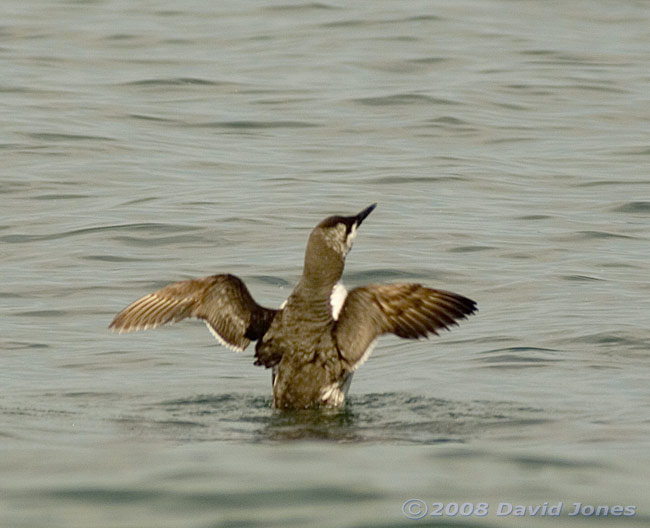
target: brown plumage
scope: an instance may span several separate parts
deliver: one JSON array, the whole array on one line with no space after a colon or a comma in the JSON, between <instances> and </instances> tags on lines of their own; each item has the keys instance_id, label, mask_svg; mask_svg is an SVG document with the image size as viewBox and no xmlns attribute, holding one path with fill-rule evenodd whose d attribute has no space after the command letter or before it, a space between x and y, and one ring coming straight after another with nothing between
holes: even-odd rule
<instances>
[{"instance_id":1,"label":"brown plumage","mask_svg":"<svg viewBox=\"0 0 650 528\"><path fill-rule=\"evenodd\" d=\"M431 289L418 284L406 283L404 284L375 284L356 288L350 291L347 296L334 330L337 343L343 359L355 370L364 359L364 355L373 341L382 334L393 333L399 337L413 339L427 336L432 333L437 335L437 330L448 328L475 311L476 302L461 296L447 291Z\"/></svg>"},{"instance_id":2,"label":"brown plumage","mask_svg":"<svg viewBox=\"0 0 650 528\"><path fill-rule=\"evenodd\" d=\"M261 337L277 311L259 306L253 299L242 280L233 275L223 274L173 283L136 301L123 310L114 318L109 327L121 333L155 328L164 324L173 323L189 317L203 320L214 335L227 346L238 351L243 351L251 341Z\"/></svg>"},{"instance_id":3,"label":"brown plumage","mask_svg":"<svg viewBox=\"0 0 650 528\"><path fill-rule=\"evenodd\" d=\"M311 233L305 255L305 263L301 279L283 306L278 310L262 307L256 303L243 282L235 275L223 274L173 283L134 302L118 314L109 326L119 333L152 328L190 318L202 319L216 338L223 344L237 351L243 351L251 341L256 341L255 364L273 368L273 406L279 408L300 408L342 405L354 371L368 358L375 340L383 334L391 333L404 338L421 338L448 328L476 311L476 302L460 295L412 283L392 284L373 284L356 288L347 293L338 282L343 271L345 257L350 249L358 227L374 208L376 204L351 217L335 216L325 219Z\"/></svg>"}]
</instances>

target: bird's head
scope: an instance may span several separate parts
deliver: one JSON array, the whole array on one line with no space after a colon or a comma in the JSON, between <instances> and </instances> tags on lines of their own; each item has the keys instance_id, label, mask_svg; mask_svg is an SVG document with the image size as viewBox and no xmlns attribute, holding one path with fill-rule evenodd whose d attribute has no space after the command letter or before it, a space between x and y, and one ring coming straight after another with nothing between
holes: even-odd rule
<instances>
[{"instance_id":1,"label":"bird's head","mask_svg":"<svg viewBox=\"0 0 650 528\"><path fill-rule=\"evenodd\" d=\"M350 216L331 216L322 221L313 229L308 242L305 257L305 265L302 278L316 285L322 283L333 284L339 280L343 271L345 258L352 246L358 228L368 215L373 211L377 204L373 204L356 215Z\"/></svg>"}]
</instances>

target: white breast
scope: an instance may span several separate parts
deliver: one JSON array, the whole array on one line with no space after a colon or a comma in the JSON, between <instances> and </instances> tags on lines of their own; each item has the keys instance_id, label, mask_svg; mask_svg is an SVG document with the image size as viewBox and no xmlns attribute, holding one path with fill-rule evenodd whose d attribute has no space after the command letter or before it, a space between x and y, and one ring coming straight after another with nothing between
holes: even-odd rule
<instances>
[{"instance_id":1,"label":"white breast","mask_svg":"<svg viewBox=\"0 0 650 528\"><path fill-rule=\"evenodd\" d=\"M330 296L330 303L332 318L335 320L337 320L344 303L347 296L347 291L343 285L338 281L333 287ZM288 298L280 305L279 309L281 310L285 308L287 304L289 299Z\"/></svg>"},{"instance_id":2,"label":"white breast","mask_svg":"<svg viewBox=\"0 0 650 528\"><path fill-rule=\"evenodd\" d=\"M343 285L338 281L333 287L330 296L330 305L331 309L332 317L335 321L338 320L339 315L344 303L347 296L347 291Z\"/></svg>"}]
</instances>

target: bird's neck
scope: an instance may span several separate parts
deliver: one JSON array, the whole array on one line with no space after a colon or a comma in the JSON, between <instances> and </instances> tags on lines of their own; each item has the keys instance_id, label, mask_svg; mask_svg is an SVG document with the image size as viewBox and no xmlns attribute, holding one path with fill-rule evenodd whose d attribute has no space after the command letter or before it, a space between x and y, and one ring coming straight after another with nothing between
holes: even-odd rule
<instances>
[{"instance_id":1,"label":"bird's neck","mask_svg":"<svg viewBox=\"0 0 650 528\"><path fill-rule=\"evenodd\" d=\"M321 240L317 232L310 237L305 255L303 273L295 291L308 305L330 312L330 296L335 285L341 278L344 267L344 258Z\"/></svg>"},{"instance_id":2,"label":"bird's neck","mask_svg":"<svg viewBox=\"0 0 650 528\"><path fill-rule=\"evenodd\" d=\"M338 255L332 252L321 252L316 258L308 252L305 258L304 266L302 276L300 282L303 287L317 292L322 291L328 295L332 288L340 279L343 273L344 263L343 259Z\"/></svg>"},{"instance_id":3,"label":"bird's neck","mask_svg":"<svg viewBox=\"0 0 650 528\"><path fill-rule=\"evenodd\" d=\"M330 296L335 285L340 277L336 278L337 279L330 278L326 280L320 276L316 281L313 277L305 276L304 273L296 288L304 298L308 300L329 302Z\"/></svg>"}]
</instances>

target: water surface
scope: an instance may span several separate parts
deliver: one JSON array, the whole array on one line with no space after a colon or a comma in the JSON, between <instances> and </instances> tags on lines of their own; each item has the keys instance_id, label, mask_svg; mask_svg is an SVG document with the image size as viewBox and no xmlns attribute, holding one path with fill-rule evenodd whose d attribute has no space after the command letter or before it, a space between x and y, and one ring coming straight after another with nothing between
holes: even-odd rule
<instances>
[{"instance_id":1,"label":"water surface","mask_svg":"<svg viewBox=\"0 0 650 528\"><path fill-rule=\"evenodd\" d=\"M305 526L349 527L537 525L536 517L497 516L499 503L564 505L562 516L543 520L559 527L590 524L596 516L569 516L574 504L636 507L634 517L600 516L599 524L646 526L650 519L647 491L650 434L648 332L650 190L648 12L645 1L544 3L503 1L330 3L314 2L22 2L8 0L0 23L2 150L0 237L3 282L0 288L0 525L11 527L160 527ZM348 288L370 282L415 281L461 293L478 301L480 313L439 338L415 342L386 337L355 376L348 405L341 413L279 413L270 409L270 373L252 366L252 349L237 355L217 345L202 324L187 322L153 332L117 336L106 329L114 314L135 299L172 281L226 271L243 277L258 302L278 307L300 276L304 246L312 226L330 214L351 214L376 201L380 204L361 228L343 276ZM408 520L401 507L408 498L433 503L489 504L489 514Z\"/></svg>"}]
</instances>

